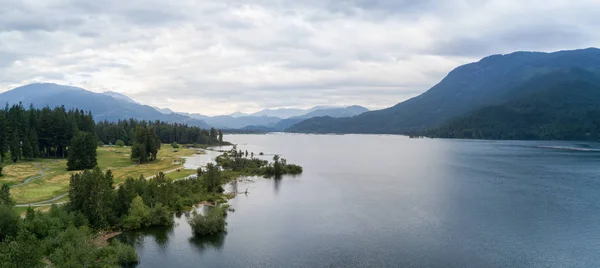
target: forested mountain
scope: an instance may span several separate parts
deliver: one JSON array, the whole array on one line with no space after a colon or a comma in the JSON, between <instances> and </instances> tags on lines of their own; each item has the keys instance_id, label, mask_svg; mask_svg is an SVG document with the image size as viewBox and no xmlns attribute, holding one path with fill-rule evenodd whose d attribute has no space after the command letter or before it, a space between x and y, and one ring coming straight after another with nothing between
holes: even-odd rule
<instances>
[{"instance_id":1,"label":"forested mountain","mask_svg":"<svg viewBox=\"0 0 600 268\"><path fill-rule=\"evenodd\" d=\"M516 97L500 105L493 105L476 110L451 121L436 129L428 131L426 134L433 137L454 138L497 139L516 139L529 140L534 139L583 140L600 140L600 75L579 69L573 69L566 71L558 71L532 78L524 84L513 89Z\"/></svg>"},{"instance_id":2,"label":"forested mountain","mask_svg":"<svg viewBox=\"0 0 600 268\"><path fill-rule=\"evenodd\" d=\"M26 106L32 104L37 108L48 106L52 108L55 107L63 106L67 109L79 109L92 112L96 120L102 121L104 120L115 121L121 119L125 119L134 118L138 120L158 120L168 122L172 122L183 123L204 128L210 127L203 121L176 114L164 114L149 106L139 104L125 96L118 93L114 93L104 94L91 92L80 88L47 83L40 84L32 84L16 88L12 90L0 94L0 103L9 105L21 103Z\"/></svg>"},{"instance_id":3,"label":"forested mountain","mask_svg":"<svg viewBox=\"0 0 600 268\"><path fill-rule=\"evenodd\" d=\"M439 83L421 95L386 109L364 113L350 118L341 118L321 117L306 120L291 127L288 131L297 132L338 133L409 133L435 127L453 118L489 105L498 105L514 98L518 92L513 90L534 77L558 71L578 68L594 73L600 72L600 50L595 48L578 50L562 51L552 53L530 52L517 52L506 55L496 55L487 57L477 62L464 65L453 70Z\"/></svg>"}]
</instances>

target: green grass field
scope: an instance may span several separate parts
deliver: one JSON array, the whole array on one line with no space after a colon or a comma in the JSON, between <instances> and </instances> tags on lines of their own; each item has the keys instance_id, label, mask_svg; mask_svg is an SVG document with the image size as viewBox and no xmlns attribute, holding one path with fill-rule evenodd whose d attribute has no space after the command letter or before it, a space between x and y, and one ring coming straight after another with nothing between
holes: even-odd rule
<instances>
[{"instance_id":1,"label":"green grass field","mask_svg":"<svg viewBox=\"0 0 600 268\"><path fill-rule=\"evenodd\" d=\"M77 171L66 171L66 159L38 159L33 161L20 161L14 164L5 162L4 176L0 177L0 184L7 183L11 185L19 184L32 177L39 176L28 184L11 188L11 195L17 204L23 204L47 200L68 192L70 176ZM148 177L155 175L159 172L164 172L183 167L182 157L193 155L196 151L182 147L175 152L169 145L164 144L158 154L158 159L148 164L139 165L130 159L130 147L119 148L115 147L101 147L97 149L98 165L102 170L112 169L115 179L115 184L122 183L128 177L137 178L141 175ZM186 170L182 169L166 175L172 179L179 179L195 173L195 170Z\"/></svg>"}]
</instances>

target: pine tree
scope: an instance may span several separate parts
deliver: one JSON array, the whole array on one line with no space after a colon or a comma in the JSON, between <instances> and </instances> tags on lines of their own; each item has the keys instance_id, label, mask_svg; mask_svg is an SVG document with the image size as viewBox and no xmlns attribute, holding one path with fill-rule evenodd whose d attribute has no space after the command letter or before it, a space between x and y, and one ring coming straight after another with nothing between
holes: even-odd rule
<instances>
[{"instance_id":1,"label":"pine tree","mask_svg":"<svg viewBox=\"0 0 600 268\"><path fill-rule=\"evenodd\" d=\"M219 142L221 142L222 144L223 140L223 134L222 130L219 130L218 133L218 138Z\"/></svg>"},{"instance_id":2,"label":"pine tree","mask_svg":"<svg viewBox=\"0 0 600 268\"><path fill-rule=\"evenodd\" d=\"M32 128L29 134L29 140L31 144L32 148L33 156L35 158L40 157L40 150L39 143L36 130L34 129L36 128Z\"/></svg>"},{"instance_id":3,"label":"pine tree","mask_svg":"<svg viewBox=\"0 0 600 268\"><path fill-rule=\"evenodd\" d=\"M8 128L8 123L6 117L6 112L4 111L0 111L0 162L2 162L3 161L6 154L6 152L8 148L8 143L9 139L8 134L9 133Z\"/></svg>"},{"instance_id":4,"label":"pine tree","mask_svg":"<svg viewBox=\"0 0 600 268\"><path fill-rule=\"evenodd\" d=\"M97 151L96 153L97 143L95 137L92 133L86 132L78 132L75 136L71 141L69 148L67 166L67 170L78 170L89 169L94 168L97 164Z\"/></svg>"},{"instance_id":5,"label":"pine tree","mask_svg":"<svg viewBox=\"0 0 600 268\"><path fill-rule=\"evenodd\" d=\"M16 163L20 158L21 157L21 153L20 142L18 138L17 131L13 131L12 134L10 145L10 149L12 161Z\"/></svg>"},{"instance_id":6,"label":"pine tree","mask_svg":"<svg viewBox=\"0 0 600 268\"><path fill-rule=\"evenodd\" d=\"M10 192L10 186L9 188L8 184L3 184L0 190L0 206L3 205L10 206L14 205L14 202L11 197Z\"/></svg>"},{"instance_id":7,"label":"pine tree","mask_svg":"<svg viewBox=\"0 0 600 268\"><path fill-rule=\"evenodd\" d=\"M23 141L22 150L22 156L27 160L33 160L33 151L32 146L30 142L28 137L26 136Z\"/></svg>"}]
</instances>

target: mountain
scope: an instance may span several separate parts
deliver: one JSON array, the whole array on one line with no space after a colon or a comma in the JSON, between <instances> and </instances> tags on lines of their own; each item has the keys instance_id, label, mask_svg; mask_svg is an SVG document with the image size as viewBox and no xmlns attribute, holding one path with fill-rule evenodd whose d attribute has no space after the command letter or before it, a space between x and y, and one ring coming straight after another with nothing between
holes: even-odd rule
<instances>
[{"instance_id":1,"label":"mountain","mask_svg":"<svg viewBox=\"0 0 600 268\"><path fill-rule=\"evenodd\" d=\"M600 74L576 68L570 70L553 72L532 78L524 84L513 89L515 97L503 104L484 107L452 120L437 129L428 131L427 135L435 137L452 138L498 139L545 140L551 139L562 140L600 140Z\"/></svg>"},{"instance_id":2,"label":"mountain","mask_svg":"<svg viewBox=\"0 0 600 268\"><path fill-rule=\"evenodd\" d=\"M291 127L288 131L297 132L330 133L409 133L439 126L451 119L486 106L501 104L515 97L515 89L533 77L563 70L578 68L594 73L600 72L600 50L595 48L578 50L562 51L552 53L532 52L517 52L505 55L495 55L484 58L479 61L461 66L453 70L441 81L423 94L386 109L368 112L349 118L343 118L321 117L305 120Z\"/></svg>"},{"instance_id":3,"label":"mountain","mask_svg":"<svg viewBox=\"0 0 600 268\"><path fill-rule=\"evenodd\" d=\"M36 107L48 107L64 106L68 109L75 108L81 109L92 112L96 121L115 121L119 119L125 119L134 118L140 120L159 120L167 122L172 122L183 123L204 128L210 128L205 122L182 115L172 114L167 115L159 112L152 107L139 104L128 98L119 97L120 94L108 93L110 94L91 92L81 88L48 83L37 83L16 88L0 94L0 103L15 104L21 102L26 106L32 104Z\"/></svg>"},{"instance_id":4,"label":"mountain","mask_svg":"<svg viewBox=\"0 0 600 268\"><path fill-rule=\"evenodd\" d=\"M335 108L320 106L322 107L316 107L306 114L285 119L280 121L271 128L277 131L281 131L285 130L290 127L307 119L317 117L328 116L334 118L350 117L358 115L370 111L366 108L358 105L352 106L339 108Z\"/></svg>"},{"instance_id":5,"label":"mountain","mask_svg":"<svg viewBox=\"0 0 600 268\"><path fill-rule=\"evenodd\" d=\"M216 128L229 129L241 129L247 126L252 125L263 126L268 127L273 125L282 120L281 118L266 116L248 116L234 117L230 115L214 116L207 116L199 114L183 113L178 113L182 115L188 116L195 119L201 120L212 126Z\"/></svg>"},{"instance_id":6,"label":"mountain","mask_svg":"<svg viewBox=\"0 0 600 268\"><path fill-rule=\"evenodd\" d=\"M255 113L250 114L250 116L261 116L276 117L284 119L296 116L300 116L305 114L310 111L308 111L303 109L285 108L281 108L277 109L265 109Z\"/></svg>"},{"instance_id":7,"label":"mountain","mask_svg":"<svg viewBox=\"0 0 600 268\"><path fill-rule=\"evenodd\" d=\"M175 113L174 111L168 108L166 108L152 107L154 108L158 111L164 114L170 114Z\"/></svg>"},{"instance_id":8,"label":"mountain","mask_svg":"<svg viewBox=\"0 0 600 268\"><path fill-rule=\"evenodd\" d=\"M129 97L121 93L110 91L109 91L102 93L102 94L113 97L114 98L118 100L126 101L131 103L140 104L140 103L135 101Z\"/></svg>"},{"instance_id":9,"label":"mountain","mask_svg":"<svg viewBox=\"0 0 600 268\"><path fill-rule=\"evenodd\" d=\"M240 112L235 112L231 114L229 114L229 116L236 117L248 116L248 114Z\"/></svg>"}]
</instances>

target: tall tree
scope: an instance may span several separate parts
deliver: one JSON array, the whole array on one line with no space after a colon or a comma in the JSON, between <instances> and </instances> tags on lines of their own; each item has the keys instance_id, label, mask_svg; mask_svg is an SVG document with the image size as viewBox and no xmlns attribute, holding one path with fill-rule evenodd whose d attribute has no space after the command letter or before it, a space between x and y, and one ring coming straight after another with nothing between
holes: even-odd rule
<instances>
[{"instance_id":1,"label":"tall tree","mask_svg":"<svg viewBox=\"0 0 600 268\"><path fill-rule=\"evenodd\" d=\"M141 125L136 127L135 134L134 143L131 150L131 159L137 159L140 164L155 160L157 157L158 150L160 150L161 142L154 129L155 128L149 128L145 125Z\"/></svg>"},{"instance_id":2,"label":"tall tree","mask_svg":"<svg viewBox=\"0 0 600 268\"><path fill-rule=\"evenodd\" d=\"M89 169L94 168L97 164L97 144L95 136L91 133L87 132L79 132L73 138L70 143L68 156L67 167L68 170L78 170Z\"/></svg>"},{"instance_id":3,"label":"tall tree","mask_svg":"<svg viewBox=\"0 0 600 268\"><path fill-rule=\"evenodd\" d=\"M206 171L204 175L204 183L207 191L210 192L215 192L220 190L221 186L221 174L218 167L212 163L208 163L206 166Z\"/></svg>"},{"instance_id":4,"label":"tall tree","mask_svg":"<svg viewBox=\"0 0 600 268\"><path fill-rule=\"evenodd\" d=\"M92 226L99 228L105 227L114 222L115 218L114 212L112 207L115 199L115 194L113 186L113 176L110 170L104 173L97 167L92 170L86 170L82 173L77 173L72 175L70 181L69 197L71 209L82 212Z\"/></svg>"},{"instance_id":5,"label":"tall tree","mask_svg":"<svg viewBox=\"0 0 600 268\"><path fill-rule=\"evenodd\" d=\"M217 138L218 134L217 131L214 127L210 129L210 131L211 143L212 143L216 142L218 137Z\"/></svg>"},{"instance_id":6,"label":"tall tree","mask_svg":"<svg viewBox=\"0 0 600 268\"><path fill-rule=\"evenodd\" d=\"M17 162L20 159L21 155L20 141L18 137L17 131L13 131L11 139L10 146L11 157L13 162Z\"/></svg>"},{"instance_id":7,"label":"tall tree","mask_svg":"<svg viewBox=\"0 0 600 268\"><path fill-rule=\"evenodd\" d=\"M37 133L34 127L30 131L29 136L29 140L31 144L32 148L33 156L35 158L40 157L40 150Z\"/></svg>"},{"instance_id":8,"label":"tall tree","mask_svg":"<svg viewBox=\"0 0 600 268\"><path fill-rule=\"evenodd\" d=\"M0 112L0 161L1 163L4 159L5 155L8 148L9 135L8 124L6 117L6 113L3 109Z\"/></svg>"},{"instance_id":9,"label":"tall tree","mask_svg":"<svg viewBox=\"0 0 600 268\"><path fill-rule=\"evenodd\" d=\"M26 136L23 141L22 150L22 155L24 159L29 160L33 160L34 156L33 153L33 149L28 136Z\"/></svg>"},{"instance_id":10,"label":"tall tree","mask_svg":"<svg viewBox=\"0 0 600 268\"><path fill-rule=\"evenodd\" d=\"M222 130L219 130L218 133L218 138L219 142L223 142L223 134Z\"/></svg>"}]
</instances>

